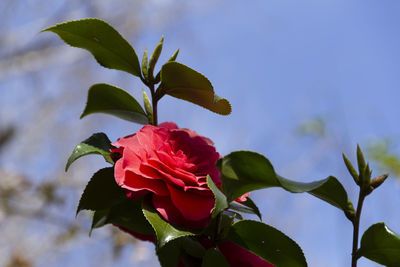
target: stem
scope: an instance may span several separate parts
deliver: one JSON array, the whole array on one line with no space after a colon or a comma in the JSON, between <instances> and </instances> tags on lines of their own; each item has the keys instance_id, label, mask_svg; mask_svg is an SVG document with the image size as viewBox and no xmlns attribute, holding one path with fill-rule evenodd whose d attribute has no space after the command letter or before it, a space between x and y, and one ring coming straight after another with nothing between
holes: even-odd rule
<instances>
[{"instance_id":1,"label":"stem","mask_svg":"<svg viewBox=\"0 0 400 267\"><path fill-rule=\"evenodd\" d=\"M155 96L155 88L153 83L149 83L151 84L148 84L149 89L150 89L152 101L153 117L153 124L154 126L158 126L158 119L157 104L159 99Z\"/></svg>"},{"instance_id":2,"label":"stem","mask_svg":"<svg viewBox=\"0 0 400 267\"><path fill-rule=\"evenodd\" d=\"M357 267L357 261L359 257L356 254L358 248L359 230L359 226L362 208L364 200L366 196L364 190L360 189L357 207L356 211L356 215L353 222L353 237L352 256L352 267Z\"/></svg>"},{"instance_id":3,"label":"stem","mask_svg":"<svg viewBox=\"0 0 400 267\"><path fill-rule=\"evenodd\" d=\"M156 126L158 126L158 121L157 104L158 100L153 96L152 95L152 100L153 116L153 124Z\"/></svg>"}]
</instances>

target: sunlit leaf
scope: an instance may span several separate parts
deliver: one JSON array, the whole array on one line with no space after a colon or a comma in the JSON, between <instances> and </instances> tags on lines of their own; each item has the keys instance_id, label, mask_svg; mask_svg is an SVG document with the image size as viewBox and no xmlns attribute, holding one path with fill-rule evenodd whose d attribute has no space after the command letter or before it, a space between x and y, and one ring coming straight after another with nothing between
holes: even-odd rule
<instances>
[{"instance_id":1,"label":"sunlit leaf","mask_svg":"<svg viewBox=\"0 0 400 267\"><path fill-rule=\"evenodd\" d=\"M228 235L228 239L262 258L278 267L282 266L283 267L289 266L294 267L307 266L307 264L303 253L300 247L290 238L278 230L268 225L256 221L242 220L232 225Z\"/></svg>"},{"instance_id":2,"label":"sunlit leaf","mask_svg":"<svg viewBox=\"0 0 400 267\"><path fill-rule=\"evenodd\" d=\"M98 154L103 156L107 162L112 164L114 163L110 156L111 154L110 150L112 147L111 142L107 136L103 133L96 133L92 135L92 136L78 144L74 149L71 155L68 159L65 169L66 172L70 166L74 161L83 156L90 154Z\"/></svg>"},{"instance_id":3,"label":"sunlit leaf","mask_svg":"<svg viewBox=\"0 0 400 267\"><path fill-rule=\"evenodd\" d=\"M334 177L329 177L323 180L307 183L291 181L276 174L272 165L267 158L260 154L249 151L237 151L231 153L222 159L218 164L221 169L223 184L223 191L227 197L229 202L250 191L272 187L280 187L292 193L300 193L307 192L319 198L344 211L347 217L351 219L354 214L353 206L349 199L345 190L339 181Z\"/></svg>"},{"instance_id":4,"label":"sunlit leaf","mask_svg":"<svg viewBox=\"0 0 400 267\"><path fill-rule=\"evenodd\" d=\"M139 103L129 94L123 90L114 86L106 84L95 84L89 89L87 103L85 109L80 117L82 118L90 114L97 113L103 113L112 115L128 121L134 122L142 124L147 124L148 120L147 116L145 112Z\"/></svg>"},{"instance_id":5,"label":"sunlit leaf","mask_svg":"<svg viewBox=\"0 0 400 267\"><path fill-rule=\"evenodd\" d=\"M225 195L218 189L209 175L207 175L207 182L208 186L213 193L215 198L215 203L212 215L213 218L218 215L221 211L225 210L228 206L227 200Z\"/></svg>"},{"instance_id":6,"label":"sunlit leaf","mask_svg":"<svg viewBox=\"0 0 400 267\"><path fill-rule=\"evenodd\" d=\"M154 208L153 208L149 199L144 199L142 203L142 207L143 213L146 218L153 228L156 234L157 238L157 243L158 247L162 247L169 242L180 237L194 235L197 233L191 231L180 229L171 225L162 218L160 216Z\"/></svg>"},{"instance_id":7,"label":"sunlit leaf","mask_svg":"<svg viewBox=\"0 0 400 267\"><path fill-rule=\"evenodd\" d=\"M161 72L162 92L163 94L167 94L177 98L185 100L201 106L214 112L223 115L227 115L231 113L231 105L227 100L214 94L214 90L212 85L208 79L200 73L180 63L174 62L168 62L162 66Z\"/></svg>"},{"instance_id":8,"label":"sunlit leaf","mask_svg":"<svg viewBox=\"0 0 400 267\"><path fill-rule=\"evenodd\" d=\"M86 49L93 55L99 64L107 68L125 71L136 76L140 76L140 67L138 58L134 50L128 42L112 27L107 23L101 20L93 18L79 20L66 22L48 28L42 31L50 31L58 34L61 39L71 46Z\"/></svg>"},{"instance_id":9,"label":"sunlit leaf","mask_svg":"<svg viewBox=\"0 0 400 267\"><path fill-rule=\"evenodd\" d=\"M363 256L371 260L381 264L387 266L391 267L400 266L400 236L387 227L384 223L378 223L373 225L365 231L361 239L361 246L357 254L359 256Z\"/></svg>"}]
</instances>

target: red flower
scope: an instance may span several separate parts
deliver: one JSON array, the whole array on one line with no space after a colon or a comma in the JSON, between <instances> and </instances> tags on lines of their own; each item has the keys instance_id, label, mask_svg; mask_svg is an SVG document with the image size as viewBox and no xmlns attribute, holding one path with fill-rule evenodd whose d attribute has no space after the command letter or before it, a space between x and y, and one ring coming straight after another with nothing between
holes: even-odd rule
<instances>
[{"instance_id":1,"label":"red flower","mask_svg":"<svg viewBox=\"0 0 400 267\"><path fill-rule=\"evenodd\" d=\"M216 151L211 140L187 129L179 129L175 123L169 122L160 124L159 127L147 125L135 134L120 139L112 145L120 147L112 150L122 155L115 165L115 178L117 183L126 190L127 196L136 199L148 194L152 194L152 202L154 206L164 219L173 224L193 228L202 228L208 225L211 219L211 214L214 207L214 197L206 182L206 176L210 175L217 187L221 187L221 181L220 174L216 167L216 163L220 156Z\"/></svg>"}]
</instances>

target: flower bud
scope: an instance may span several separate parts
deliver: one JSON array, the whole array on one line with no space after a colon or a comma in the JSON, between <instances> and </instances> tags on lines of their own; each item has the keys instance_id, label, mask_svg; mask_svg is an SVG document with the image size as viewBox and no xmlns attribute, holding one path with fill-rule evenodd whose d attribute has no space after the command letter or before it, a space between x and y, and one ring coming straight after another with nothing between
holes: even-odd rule
<instances>
[{"instance_id":1,"label":"flower bud","mask_svg":"<svg viewBox=\"0 0 400 267\"><path fill-rule=\"evenodd\" d=\"M359 176L356 171L349 159L346 157L344 153L342 154L343 158L343 159L347 168L349 172L353 178L355 182L355 183L359 185Z\"/></svg>"}]
</instances>

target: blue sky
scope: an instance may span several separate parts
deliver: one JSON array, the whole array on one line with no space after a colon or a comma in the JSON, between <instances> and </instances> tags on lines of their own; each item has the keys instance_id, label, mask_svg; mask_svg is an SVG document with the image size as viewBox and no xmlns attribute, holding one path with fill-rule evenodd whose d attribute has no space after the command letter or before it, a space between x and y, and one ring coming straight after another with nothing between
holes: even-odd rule
<instances>
[{"instance_id":1,"label":"blue sky","mask_svg":"<svg viewBox=\"0 0 400 267\"><path fill-rule=\"evenodd\" d=\"M254 150L268 157L282 176L299 181L310 181L335 175L345 186L354 202L356 191L341 159L341 153L345 152L354 162L356 143L366 146L369 141L378 138L389 137L398 143L400 132L399 122L400 52L399 15L400 1L289 0L231 1L207 1L203 3L190 3L184 15L161 27L145 26L133 46L140 58L145 48L153 49L163 33L165 37L163 53L160 62L167 59L176 49L180 47L179 61L201 72L211 80L217 94L230 100L233 110L231 116L224 117L167 96L159 104L159 121L176 121L179 126L190 128L214 141L219 152L223 155L235 150ZM278 189L269 189L253 193L254 199L260 205L265 221L291 236L304 250L309 266L350 266L350 259L352 226L340 211L308 195L293 195ZM400 201L400 182L392 178L367 199L361 223L362 231L375 222L384 221L396 232L400 232L400 219L398 208ZM92 83L107 82L127 89L140 99L141 85L127 74L101 68L93 61L92 65L98 74ZM105 131L113 140L136 131L141 127L105 117L106 124L91 126L91 131ZM320 116L327 122L328 138L320 139L295 135L299 124ZM77 121L85 103L83 97L80 102L60 117L67 122ZM50 99L57 100L56 75L47 85ZM23 90L21 84L14 81L15 91L4 99L20 99L14 95ZM377 266L365 260L360 260L360 266ZM88 132L78 137L77 143L92 133ZM88 117L78 123L89 123L92 119ZM78 262L83 256L76 251L75 256ZM72 50L65 45L59 53ZM42 34L33 38L50 38ZM46 166L48 160L40 162ZM45 148L44 153L51 154Z\"/></svg>"}]
</instances>

